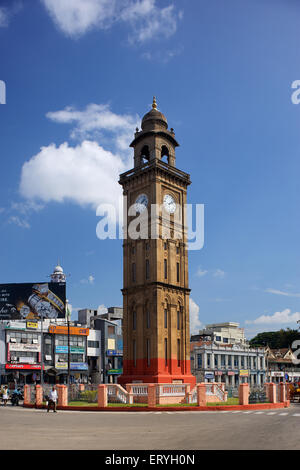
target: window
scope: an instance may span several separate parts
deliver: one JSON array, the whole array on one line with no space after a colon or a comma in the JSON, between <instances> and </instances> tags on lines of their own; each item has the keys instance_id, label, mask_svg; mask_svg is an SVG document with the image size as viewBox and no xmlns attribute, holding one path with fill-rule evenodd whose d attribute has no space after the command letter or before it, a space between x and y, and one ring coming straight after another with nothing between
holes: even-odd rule
<instances>
[{"instance_id":1,"label":"window","mask_svg":"<svg viewBox=\"0 0 300 470\"><path fill-rule=\"evenodd\" d=\"M168 362L168 342L166 338L165 337L165 342L164 340L165 346L165 365L167 368Z\"/></svg>"},{"instance_id":2,"label":"window","mask_svg":"<svg viewBox=\"0 0 300 470\"><path fill-rule=\"evenodd\" d=\"M146 326L148 330L150 327L150 312L151 311L147 310L146 315Z\"/></svg>"},{"instance_id":3,"label":"window","mask_svg":"<svg viewBox=\"0 0 300 470\"><path fill-rule=\"evenodd\" d=\"M229 339L227 338L223 338L223 342L225 343L229 343Z\"/></svg>"},{"instance_id":4,"label":"window","mask_svg":"<svg viewBox=\"0 0 300 470\"><path fill-rule=\"evenodd\" d=\"M198 368L202 368L203 361L202 358L202 354L198 354L197 357L197 366Z\"/></svg>"},{"instance_id":5,"label":"window","mask_svg":"<svg viewBox=\"0 0 300 470\"><path fill-rule=\"evenodd\" d=\"M181 363L180 359L181 355L180 344L180 339L178 339L177 342L177 366L180 367L180 361Z\"/></svg>"},{"instance_id":6,"label":"window","mask_svg":"<svg viewBox=\"0 0 300 470\"><path fill-rule=\"evenodd\" d=\"M146 259L146 279L149 279L150 277L150 268L149 259Z\"/></svg>"},{"instance_id":7,"label":"window","mask_svg":"<svg viewBox=\"0 0 300 470\"><path fill-rule=\"evenodd\" d=\"M99 341L88 341L88 347L91 348L99 348Z\"/></svg>"},{"instance_id":8,"label":"window","mask_svg":"<svg viewBox=\"0 0 300 470\"><path fill-rule=\"evenodd\" d=\"M211 366L211 354L207 354L207 367L210 368Z\"/></svg>"},{"instance_id":9,"label":"window","mask_svg":"<svg viewBox=\"0 0 300 470\"><path fill-rule=\"evenodd\" d=\"M132 263L132 282L136 282L136 264L134 263Z\"/></svg>"},{"instance_id":10,"label":"window","mask_svg":"<svg viewBox=\"0 0 300 470\"><path fill-rule=\"evenodd\" d=\"M168 312L166 308L164 311L164 328L167 328L168 324L167 318L168 316Z\"/></svg>"},{"instance_id":11,"label":"window","mask_svg":"<svg viewBox=\"0 0 300 470\"><path fill-rule=\"evenodd\" d=\"M109 336L114 336L115 334L115 326L111 326L111 325L107 327L107 332Z\"/></svg>"},{"instance_id":12,"label":"window","mask_svg":"<svg viewBox=\"0 0 300 470\"><path fill-rule=\"evenodd\" d=\"M150 247L148 242L146 242L146 251L150 251L149 250Z\"/></svg>"},{"instance_id":13,"label":"window","mask_svg":"<svg viewBox=\"0 0 300 470\"><path fill-rule=\"evenodd\" d=\"M168 243L164 242L164 250L167 250L167 244Z\"/></svg>"},{"instance_id":14,"label":"window","mask_svg":"<svg viewBox=\"0 0 300 470\"><path fill-rule=\"evenodd\" d=\"M179 254L180 253L180 249L178 245L176 248L176 254Z\"/></svg>"},{"instance_id":15,"label":"window","mask_svg":"<svg viewBox=\"0 0 300 470\"><path fill-rule=\"evenodd\" d=\"M180 330L180 312L178 309L177 314L177 330Z\"/></svg>"},{"instance_id":16,"label":"window","mask_svg":"<svg viewBox=\"0 0 300 470\"><path fill-rule=\"evenodd\" d=\"M219 342L221 341L221 336L216 336L216 341L220 341Z\"/></svg>"},{"instance_id":17,"label":"window","mask_svg":"<svg viewBox=\"0 0 300 470\"><path fill-rule=\"evenodd\" d=\"M132 324L133 330L136 330L136 311L133 311L133 326Z\"/></svg>"},{"instance_id":18,"label":"window","mask_svg":"<svg viewBox=\"0 0 300 470\"><path fill-rule=\"evenodd\" d=\"M168 260L164 259L164 277L166 280L168 276L167 275L167 261Z\"/></svg>"},{"instance_id":19,"label":"window","mask_svg":"<svg viewBox=\"0 0 300 470\"><path fill-rule=\"evenodd\" d=\"M133 340L133 362L135 368L136 366L136 340Z\"/></svg>"},{"instance_id":20,"label":"window","mask_svg":"<svg viewBox=\"0 0 300 470\"><path fill-rule=\"evenodd\" d=\"M151 339L147 338L146 346L147 362L147 366L150 367L150 340Z\"/></svg>"},{"instance_id":21,"label":"window","mask_svg":"<svg viewBox=\"0 0 300 470\"><path fill-rule=\"evenodd\" d=\"M232 356L228 355L228 366L231 367L232 367Z\"/></svg>"},{"instance_id":22,"label":"window","mask_svg":"<svg viewBox=\"0 0 300 470\"><path fill-rule=\"evenodd\" d=\"M180 280L180 266L178 262L177 264L177 282L181 281Z\"/></svg>"}]
</instances>

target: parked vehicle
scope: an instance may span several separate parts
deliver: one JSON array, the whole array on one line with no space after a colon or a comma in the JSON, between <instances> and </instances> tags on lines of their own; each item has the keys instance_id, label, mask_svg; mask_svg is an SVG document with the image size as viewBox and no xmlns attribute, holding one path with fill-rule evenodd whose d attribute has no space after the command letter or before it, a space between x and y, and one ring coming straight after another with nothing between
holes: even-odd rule
<instances>
[{"instance_id":1,"label":"parked vehicle","mask_svg":"<svg viewBox=\"0 0 300 470\"><path fill-rule=\"evenodd\" d=\"M11 398L11 402L12 406L18 406L20 400L23 400L23 395L21 390L20 389L16 389L12 394Z\"/></svg>"}]
</instances>

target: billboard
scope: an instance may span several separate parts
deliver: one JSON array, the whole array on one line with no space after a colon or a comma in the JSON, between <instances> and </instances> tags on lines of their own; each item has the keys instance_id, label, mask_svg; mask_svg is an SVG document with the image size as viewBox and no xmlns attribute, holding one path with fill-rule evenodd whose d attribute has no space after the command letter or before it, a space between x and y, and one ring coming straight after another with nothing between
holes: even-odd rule
<instances>
[{"instance_id":1,"label":"billboard","mask_svg":"<svg viewBox=\"0 0 300 470\"><path fill-rule=\"evenodd\" d=\"M65 318L66 290L66 283L50 283L34 283L12 284L0 284L0 320L35 320L42 317L52 319L61 318Z\"/></svg>"}]
</instances>

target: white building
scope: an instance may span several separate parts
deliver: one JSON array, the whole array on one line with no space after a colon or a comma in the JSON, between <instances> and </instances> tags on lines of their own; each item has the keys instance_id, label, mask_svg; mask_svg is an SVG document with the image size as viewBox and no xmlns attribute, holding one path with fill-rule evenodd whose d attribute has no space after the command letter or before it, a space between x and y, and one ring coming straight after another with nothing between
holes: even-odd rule
<instances>
[{"instance_id":1,"label":"white building","mask_svg":"<svg viewBox=\"0 0 300 470\"><path fill-rule=\"evenodd\" d=\"M199 331L199 336L203 337L208 337L216 343L223 344L233 344L237 343L242 344L246 344L246 340L245 336L244 329L239 327L239 323L231 322L227 322L221 323L208 324L204 329Z\"/></svg>"}]
</instances>

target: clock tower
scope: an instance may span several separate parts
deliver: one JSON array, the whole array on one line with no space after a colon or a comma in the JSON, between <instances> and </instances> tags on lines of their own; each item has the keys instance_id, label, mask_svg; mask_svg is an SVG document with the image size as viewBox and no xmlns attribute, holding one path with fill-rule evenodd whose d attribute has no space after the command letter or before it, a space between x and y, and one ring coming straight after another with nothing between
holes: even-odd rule
<instances>
[{"instance_id":1,"label":"clock tower","mask_svg":"<svg viewBox=\"0 0 300 470\"><path fill-rule=\"evenodd\" d=\"M190 291L188 283L187 221L184 208L187 200L187 188L191 182L188 174L176 168L175 149L179 146L173 129L168 130L167 118L157 109L156 99L154 97L152 108L143 118L140 130L136 129L134 139L130 145L134 150L134 168L120 175L119 183L123 186L124 204L124 230L125 234L123 248L123 306L124 310L123 327L124 348L123 357L123 374L119 378L119 383L123 384L136 382L153 383L186 383L195 384L195 377L191 375L190 362L189 300Z\"/></svg>"}]
</instances>

